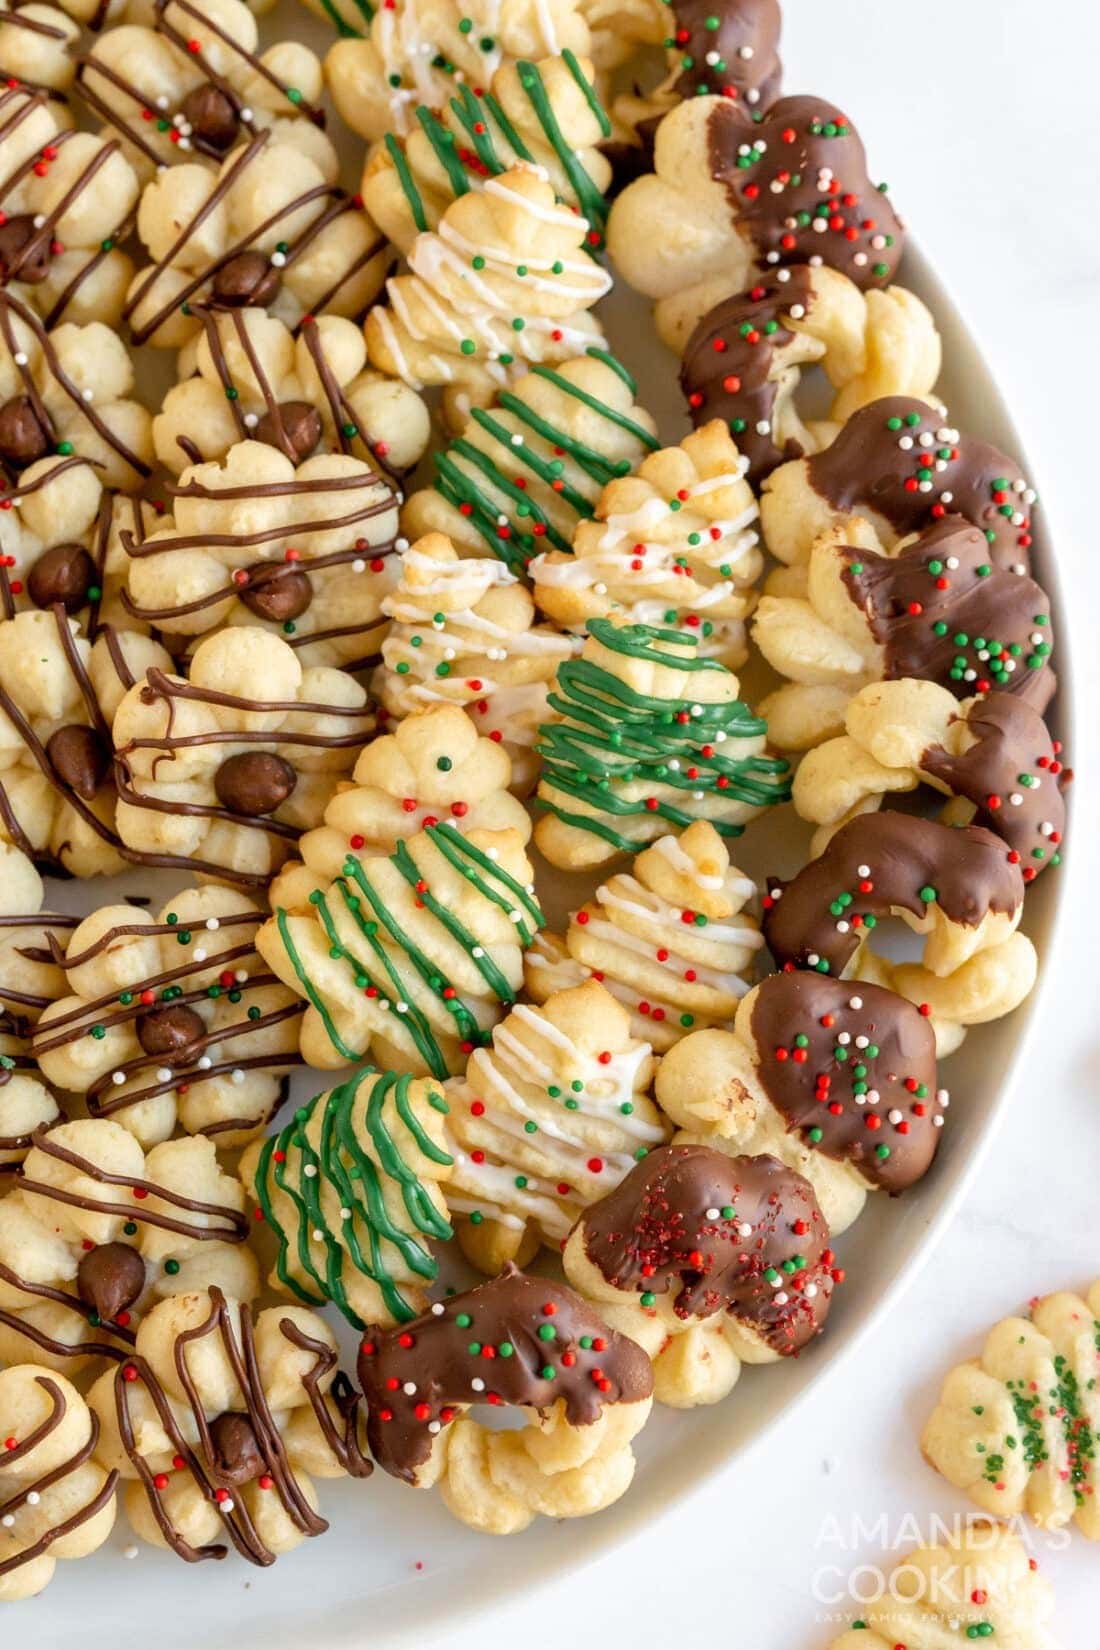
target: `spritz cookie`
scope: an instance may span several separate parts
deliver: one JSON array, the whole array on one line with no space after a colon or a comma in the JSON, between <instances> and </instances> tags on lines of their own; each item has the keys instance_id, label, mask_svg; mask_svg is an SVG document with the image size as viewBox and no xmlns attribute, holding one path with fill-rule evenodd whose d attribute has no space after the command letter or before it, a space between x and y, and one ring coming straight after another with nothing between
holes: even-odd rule
<instances>
[{"instance_id":1,"label":"spritz cookie","mask_svg":"<svg viewBox=\"0 0 1100 1650\"><path fill-rule=\"evenodd\" d=\"M695 1032L678 1042L661 1063L655 1090L659 1106L686 1132L680 1138L704 1142L734 1156L770 1153L810 1182L833 1234L843 1231L860 1215L868 1194L880 1188L895 1195L920 1180L936 1154L949 1096L937 1086L935 1032L914 1004L881 987L825 978L813 972L771 974L740 1002L732 1031L717 1028Z\"/></svg>"},{"instance_id":2,"label":"spritz cookie","mask_svg":"<svg viewBox=\"0 0 1100 1650\"><path fill-rule=\"evenodd\" d=\"M597 1312L567 1287L508 1268L499 1278L436 1305L406 1327L369 1334L361 1346L357 1368L367 1407L367 1431L372 1455L384 1470L417 1490L437 1486L450 1513L475 1530L509 1535L525 1528L539 1515L560 1519L594 1514L616 1501L630 1485L635 1465L631 1442L649 1416L654 1382L649 1358L636 1343L606 1325ZM491 1430L465 1411L476 1404L517 1406L526 1422L519 1430Z\"/></svg>"},{"instance_id":3,"label":"spritz cookie","mask_svg":"<svg viewBox=\"0 0 1100 1650\"><path fill-rule=\"evenodd\" d=\"M13 1190L0 1203L3 1260L0 1264L0 1355L10 1361L28 1357L70 1372L98 1358L124 1359L133 1345L135 1325L158 1298L214 1281L248 1299L259 1290L259 1266L245 1243L248 1228L243 1190L235 1177L219 1167L212 1143L201 1139L167 1141L146 1154L132 1134L110 1120L80 1119L37 1131Z\"/></svg>"},{"instance_id":4,"label":"spritz cookie","mask_svg":"<svg viewBox=\"0 0 1100 1650\"><path fill-rule=\"evenodd\" d=\"M883 554L867 521L855 516L815 539L806 565L777 573L753 614L751 636L768 663L788 680L760 704L774 741L781 749L805 749L840 732L851 697L870 683L909 677L938 684L960 698L1007 692L1044 711L1057 684L1050 662L1055 642L1048 596L1022 567L1007 568L994 565L985 533L958 515L946 515Z\"/></svg>"},{"instance_id":5,"label":"spritz cookie","mask_svg":"<svg viewBox=\"0 0 1100 1650\"><path fill-rule=\"evenodd\" d=\"M689 1031L729 1020L753 982L764 941L750 906L757 906L756 884L731 862L725 841L708 821L699 820L677 835L662 835L637 854L629 870L614 872L570 918L566 934L540 933L524 957L526 989L535 1002L545 1002L550 993L594 978L629 1011L633 1037L649 1041L660 1054Z\"/></svg>"},{"instance_id":6,"label":"spritz cookie","mask_svg":"<svg viewBox=\"0 0 1100 1650\"><path fill-rule=\"evenodd\" d=\"M731 1157L703 1145L673 1145L652 1151L615 1190L587 1209L564 1244L563 1261L568 1279L612 1324L647 1349L653 1362L656 1400L682 1409L717 1402L735 1386L743 1364L766 1364L799 1354L824 1327L838 1270L824 1219L810 1184L771 1156Z\"/></svg>"},{"instance_id":7,"label":"spritz cookie","mask_svg":"<svg viewBox=\"0 0 1100 1650\"><path fill-rule=\"evenodd\" d=\"M358 1396L339 1367L333 1331L317 1314L297 1306L272 1306L258 1312L213 1283L160 1301L141 1324L131 1356L98 1379L88 1398L102 1425L98 1457L121 1476L126 1515L137 1537L189 1563L224 1558L230 1548L250 1563L264 1567L330 1527L318 1511L319 1497L313 1479L365 1478L372 1469L362 1446Z\"/></svg>"},{"instance_id":8,"label":"spritz cookie","mask_svg":"<svg viewBox=\"0 0 1100 1650\"><path fill-rule=\"evenodd\" d=\"M764 901L763 932L776 963L844 979L867 979L887 986L918 1004L934 1022L941 1057L958 1046L970 1026L992 1022L1013 1011L1030 993L1037 975L1037 957L1032 941L1019 931L1025 887L1020 853L981 825L952 826L901 813L857 816L833 835L822 852L787 882L771 877ZM893 916L924 939L919 962L894 962L871 949L877 923Z\"/></svg>"},{"instance_id":9,"label":"spritz cookie","mask_svg":"<svg viewBox=\"0 0 1100 1650\"><path fill-rule=\"evenodd\" d=\"M0 1552L0 1602L31 1598L42 1592L53 1578L58 1560L83 1558L101 1548L115 1525L117 1473L105 1470L98 1460L99 1421L75 1387L64 1377L37 1363L22 1362L0 1371L0 1426L7 1446L0 1460L0 1522L4 1531Z\"/></svg>"},{"instance_id":10,"label":"spritz cookie","mask_svg":"<svg viewBox=\"0 0 1100 1650\"><path fill-rule=\"evenodd\" d=\"M195 651L186 678L157 666L133 683L118 706L113 723L119 796L117 827L128 849L157 864L193 868L214 877L260 888L285 861L303 831L320 824L326 805L374 726L365 691L349 674L325 665L304 666L288 643L253 627L237 626L205 638Z\"/></svg>"},{"instance_id":11,"label":"spritz cookie","mask_svg":"<svg viewBox=\"0 0 1100 1650\"><path fill-rule=\"evenodd\" d=\"M495 557L461 558L444 534L428 534L402 552L399 582L382 602L382 611L392 622L381 648L382 662L372 678L372 692L390 717L399 718L441 702L462 705L480 733L503 745L511 760L513 788L522 796L534 788L538 766L533 750L540 724L546 719L548 691L558 665L576 651L580 644L537 622L531 592Z\"/></svg>"},{"instance_id":12,"label":"spritz cookie","mask_svg":"<svg viewBox=\"0 0 1100 1650\"><path fill-rule=\"evenodd\" d=\"M580 657L560 665L538 748L544 762L538 796L545 810L536 827L535 844L551 863L566 869L595 868L638 849L673 827L682 829L697 819L707 819L724 838L737 837L754 814L789 797L788 763L765 753L766 726L738 697L738 680L720 661L703 655L695 633L599 618L588 621L588 637Z\"/></svg>"},{"instance_id":13,"label":"spritz cookie","mask_svg":"<svg viewBox=\"0 0 1100 1650\"><path fill-rule=\"evenodd\" d=\"M613 478L601 492L593 514L579 521L570 548L549 548L528 566L538 605L556 624L582 635L589 618L617 615L634 624L682 627L696 635L701 653L735 669L747 658L746 625L763 565L756 528L758 509L746 477L748 465L723 422L714 419L673 446L646 455L635 474Z\"/></svg>"},{"instance_id":14,"label":"spritz cookie","mask_svg":"<svg viewBox=\"0 0 1100 1650\"><path fill-rule=\"evenodd\" d=\"M177 891L157 913L124 904L107 905L92 913L52 948L63 983L39 1017L33 1033L33 1054L47 1080L83 1097L90 1116L110 1118L128 1128L147 1148L182 1131L209 1135L220 1148L237 1146L262 1130L285 1096L287 1073L297 1064L299 1003L264 966L253 946L266 912L234 888L211 884Z\"/></svg>"},{"instance_id":15,"label":"spritz cookie","mask_svg":"<svg viewBox=\"0 0 1100 1650\"><path fill-rule=\"evenodd\" d=\"M245 1151L240 1170L274 1254L268 1280L272 1288L314 1306L331 1301L355 1327L407 1321L424 1310L439 1268L432 1248L453 1236L441 1185L449 1176L452 1160L445 1134L448 1104L437 1081L365 1069L298 1109L283 1129Z\"/></svg>"},{"instance_id":16,"label":"spritz cookie","mask_svg":"<svg viewBox=\"0 0 1100 1650\"><path fill-rule=\"evenodd\" d=\"M496 554L517 574L543 549L569 552L579 522L593 515L602 491L613 478L627 475L660 446L651 415L636 403L637 385L625 367L605 351L593 348L558 367L537 366L498 396L492 409L474 408L460 438L434 455L435 485L412 493L402 512L402 526L412 539L431 531L445 532L458 549L472 555Z\"/></svg>"},{"instance_id":17,"label":"spritz cookie","mask_svg":"<svg viewBox=\"0 0 1100 1650\"><path fill-rule=\"evenodd\" d=\"M579 1213L622 1179L645 1152L668 1139L668 1124L646 1096L654 1065L650 1043L633 1038L628 1014L595 980L552 994L540 1008L519 1002L495 1030L491 1044L472 1053L463 1079L448 1087L453 1166L444 1191L464 1251L480 1269L492 1275L507 1259L525 1263L543 1242L554 1247L565 1238Z\"/></svg>"},{"instance_id":18,"label":"spritz cookie","mask_svg":"<svg viewBox=\"0 0 1100 1650\"><path fill-rule=\"evenodd\" d=\"M1006 1317L989 1332L979 1357L956 1366L946 1378L938 1404L925 1426L921 1448L931 1464L986 1512L1007 1520L1025 1513L1044 1529L1061 1529L1073 1523L1090 1540L1100 1539L1100 1509L1095 1494L1096 1446L1100 1433L1100 1410L1096 1390L1095 1368L1100 1329L1100 1286L1093 1284L1084 1296L1064 1291L1030 1301L1027 1315Z\"/></svg>"}]
</instances>

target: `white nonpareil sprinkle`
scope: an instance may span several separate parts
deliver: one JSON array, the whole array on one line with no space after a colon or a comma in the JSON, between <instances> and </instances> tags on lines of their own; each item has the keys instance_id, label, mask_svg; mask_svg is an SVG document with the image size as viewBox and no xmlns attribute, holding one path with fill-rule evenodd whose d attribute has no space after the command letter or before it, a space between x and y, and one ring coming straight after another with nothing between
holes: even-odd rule
<instances>
[{"instance_id":1,"label":"white nonpareil sprinkle","mask_svg":"<svg viewBox=\"0 0 1100 1650\"><path fill-rule=\"evenodd\" d=\"M137 1558L139 1553L139 1549L137 1545L132 1543L123 1548L123 1557L128 1560L132 1560Z\"/></svg>"},{"instance_id":2,"label":"white nonpareil sprinkle","mask_svg":"<svg viewBox=\"0 0 1100 1650\"><path fill-rule=\"evenodd\" d=\"M848 1005L850 1009L857 1011L861 1009L863 1005L863 999L857 996L853 996L849 1001Z\"/></svg>"},{"instance_id":3,"label":"white nonpareil sprinkle","mask_svg":"<svg viewBox=\"0 0 1100 1650\"><path fill-rule=\"evenodd\" d=\"M412 1381L406 1381L403 1385L402 1390L407 1395L414 1395L417 1389L416 1383Z\"/></svg>"},{"instance_id":4,"label":"white nonpareil sprinkle","mask_svg":"<svg viewBox=\"0 0 1100 1650\"><path fill-rule=\"evenodd\" d=\"M442 1303L436 1302L431 1305L430 1311L433 1316L443 1316L445 1309Z\"/></svg>"},{"instance_id":5,"label":"white nonpareil sprinkle","mask_svg":"<svg viewBox=\"0 0 1100 1650\"><path fill-rule=\"evenodd\" d=\"M474 1377L471 1381L471 1388L476 1392L481 1392L485 1390L485 1381L479 1377Z\"/></svg>"},{"instance_id":6,"label":"white nonpareil sprinkle","mask_svg":"<svg viewBox=\"0 0 1100 1650\"><path fill-rule=\"evenodd\" d=\"M705 1218L709 1221L714 1221L720 1219L720 1210L714 1206L705 1210Z\"/></svg>"},{"instance_id":7,"label":"white nonpareil sprinkle","mask_svg":"<svg viewBox=\"0 0 1100 1650\"><path fill-rule=\"evenodd\" d=\"M752 1235L753 1229L752 1225L747 1222L742 1222L737 1226L738 1235L742 1237L748 1237Z\"/></svg>"},{"instance_id":8,"label":"white nonpareil sprinkle","mask_svg":"<svg viewBox=\"0 0 1100 1650\"><path fill-rule=\"evenodd\" d=\"M316 1165L311 1163L304 1166L303 1172L306 1177L311 1178L316 1177L318 1170Z\"/></svg>"}]
</instances>

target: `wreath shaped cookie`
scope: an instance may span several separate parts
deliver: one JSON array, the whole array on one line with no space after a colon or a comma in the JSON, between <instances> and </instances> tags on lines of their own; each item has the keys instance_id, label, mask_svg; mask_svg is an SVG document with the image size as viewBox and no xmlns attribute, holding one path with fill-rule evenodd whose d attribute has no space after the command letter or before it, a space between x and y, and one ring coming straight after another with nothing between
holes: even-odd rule
<instances>
[{"instance_id":1,"label":"wreath shaped cookie","mask_svg":"<svg viewBox=\"0 0 1100 1650\"><path fill-rule=\"evenodd\" d=\"M654 1381L649 1359L639 1346L613 1329L570 1288L508 1268L497 1279L438 1304L406 1327L368 1334L359 1352L358 1371L368 1411L367 1434L373 1456L382 1469L415 1488L438 1486L447 1509L463 1522L484 1533L509 1534L524 1529L538 1515L558 1518L584 1516L604 1509L627 1491L635 1469L631 1441L649 1417ZM521 1430L491 1431L466 1412L480 1404L518 1406L529 1418Z\"/></svg>"},{"instance_id":2,"label":"wreath shaped cookie","mask_svg":"<svg viewBox=\"0 0 1100 1650\"><path fill-rule=\"evenodd\" d=\"M810 550L803 591L797 568L776 578L796 588L763 595L753 616L752 638L768 662L788 681L760 704L774 742L782 749L804 749L840 732L851 696L870 683L914 678L938 684L960 698L1009 693L1044 711L1057 686L1050 660L1054 645L1048 596L1025 571L1000 567L991 562L986 534L958 515L947 515L884 554L871 546L872 533L860 518L822 533Z\"/></svg>"},{"instance_id":3,"label":"wreath shaped cookie","mask_svg":"<svg viewBox=\"0 0 1100 1650\"><path fill-rule=\"evenodd\" d=\"M1029 884L1046 866L1060 863L1066 812L1064 789L1073 776L1061 759L1062 744L1051 736L1041 716L1023 699L998 692L960 702L934 683L904 679L865 687L848 704L844 734L816 747L804 757L793 780L792 799L800 816L819 826L811 851L820 853L831 835L856 814L874 813L887 794L912 791L924 782L950 798L943 815L956 825L976 822L1001 836L1020 863L1023 880Z\"/></svg>"},{"instance_id":4,"label":"wreath shaped cookie","mask_svg":"<svg viewBox=\"0 0 1100 1650\"><path fill-rule=\"evenodd\" d=\"M736 1156L769 1153L810 1182L833 1235L847 1229L860 1214L868 1193L881 1189L896 1195L925 1175L936 1153L949 1097L937 1084L935 1033L915 1005L879 986L836 980L814 973L792 972L768 976L739 1005L732 1031L713 1029L695 1032L678 1042L662 1061L654 1091L661 1109L686 1132L676 1139L698 1140Z\"/></svg>"},{"instance_id":5,"label":"wreath shaped cookie","mask_svg":"<svg viewBox=\"0 0 1100 1650\"><path fill-rule=\"evenodd\" d=\"M842 979L867 978L889 986L920 1006L934 1020L941 1057L958 1046L970 1026L995 1020L1013 1011L1029 995L1037 974L1037 957L1030 939L1018 932L1025 887L1019 852L981 825L951 827L934 821L891 812L857 816L833 835L824 850L789 881L769 879L763 922L764 936L779 966L811 970ZM892 963L874 953L869 942L879 919L894 915L924 940L920 962Z\"/></svg>"},{"instance_id":6,"label":"wreath shaped cookie","mask_svg":"<svg viewBox=\"0 0 1100 1650\"><path fill-rule=\"evenodd\" d=\"M823 1329L838 1269L827 1229L811 1185L771 1156L731 1157L703 1145L672 1145L652 1151L614 1191L584 1212L565 1244L563 1262L569 1282L615 1326L650 1352L656 1401L682 1408L717 1402L733 1389L743 1364L766 1364L797 1354Z\"/></svg>"}]
</instances>

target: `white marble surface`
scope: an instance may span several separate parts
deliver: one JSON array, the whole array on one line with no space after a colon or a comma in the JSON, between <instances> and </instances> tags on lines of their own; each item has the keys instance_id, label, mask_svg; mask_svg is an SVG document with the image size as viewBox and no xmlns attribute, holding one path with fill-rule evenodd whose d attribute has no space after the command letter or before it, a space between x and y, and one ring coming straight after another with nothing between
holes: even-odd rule
<instances>
[{"instance_id":1,"label":"white marble surface","mask_svg":"<svg viewBox=\"0 0 1100 1650\"><path fill-rule=\"evenodd\" d=\"M871 161L956 296L1009 401L1025 441L1054 535L1069 613L1079 711L1074 846L1064 873L1069 879L1044 1026L1016 1080L1013 1101L985 1171L919 1280L857 1357L838 1365L780 1435L665 1517L656 1507L649 1532L551 1592L541 1590L440 1640L436 1650L523 1643L525 1650L580 1649L622 1642L696 1650L814 1650L830 1641L830 1607L814 1595L837 1591L839 1576L926 1531L930 1517L963 1514L968 1504L921 1461L915 1441L946 1367L975 1348L985 1327L1038 1292L1083 1284L1100 1274L1100 1237L1092 1224L1100 1178L1100 1031L1096 966L1100 870L1092 833L1097 801L1094 728L1100 705L1100 550L1094 501L1098 481L1100 248L1096 66L1100 58L1100 8L1091 0L958 0L950 6L912 6L893 0L786 0L786 87L835 97L864 133ZM1056 1552L1040 1542L1035 1552L1057 1588L1059 1637L1068 1650L1092 1650L1100 1640L1100 1552L1076 1538Z\"/></svg>"}]
</instances>

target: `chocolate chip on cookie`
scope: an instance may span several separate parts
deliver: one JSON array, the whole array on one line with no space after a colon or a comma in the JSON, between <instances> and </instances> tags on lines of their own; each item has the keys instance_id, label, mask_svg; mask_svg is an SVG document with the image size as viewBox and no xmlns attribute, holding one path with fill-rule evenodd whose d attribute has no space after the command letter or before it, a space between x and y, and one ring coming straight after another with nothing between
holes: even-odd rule
<instances>
[{"instance_id":1,"label":"chocolate chip on cookie","mask_svg":"<svg viewBox=\"0 0 1100 1650\"><path fill-rule=\"evenodd\" d=\"M27 593L37 608L46 609L60 603L68 615L76 614L87 602L90 588L95 586L97 578L95 563L85 547L75 543L63 543L46 550L33 565L27 577Z\"/></svg>"},{"instance_id":2,"label":"chocolate chip on cookie","mask_svg":"<svg viewBox=\"0 0 1100 1650\"><path fill-rule=\"evenodd\" d=\"M214 778L215 793L222 805L233 813L256 816L272 813L290 797L297 783L297 774L289 762L274 753L260 751L241 753L228 758L221 764Z\"/></svg>"},{"instance_id":3,"label":"chocolate chip on cookie","mask_svg":"<svg viewBox=\"0 0 1100 1650\"><path fill-rule=\"evenodd\" d=\"M46 742L46 753L54 772L61 783L86 801L93 801L111 768L111 753L97 731L85 725L73 724L57 729Z\"/></svg>"}]
</instances>

